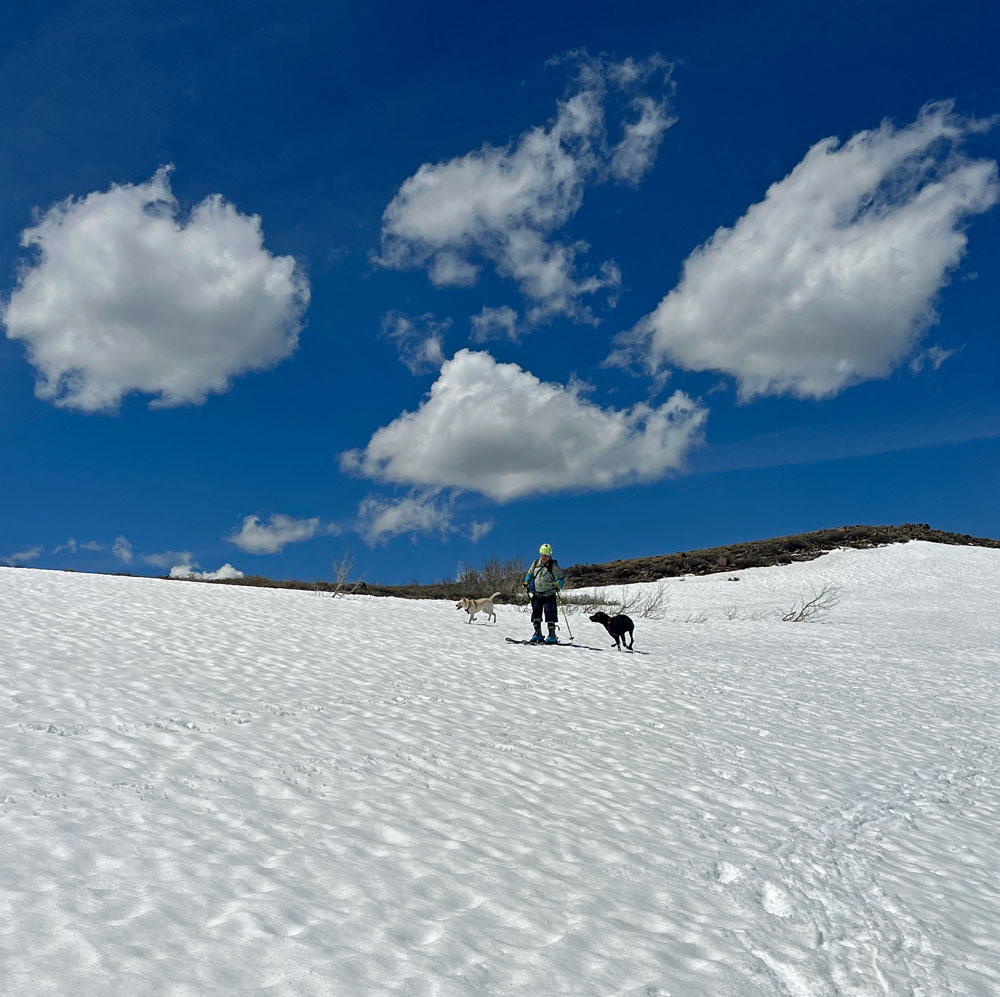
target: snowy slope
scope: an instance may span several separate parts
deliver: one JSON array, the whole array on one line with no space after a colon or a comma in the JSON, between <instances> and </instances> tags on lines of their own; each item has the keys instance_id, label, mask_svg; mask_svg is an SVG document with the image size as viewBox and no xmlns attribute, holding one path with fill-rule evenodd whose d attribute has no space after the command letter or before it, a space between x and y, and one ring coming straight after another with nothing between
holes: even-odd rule
<instances>
[{"instance_id":1,"label":"snowy slope","mask_svg":"<svg viewBox=\"0 0 1000 997\"><path fill-rule=\"evenodd\" d=\"M995 995L1000 993L1000 621L1000 550L915 543L873 550L839 551L804 564L665 582L666 618L637 621L635 656L616 652L602 629L578 615L570 622L581 648L526 648L503 642L531 631L524 613L498 606L498 624L468 623L453 605L0 568L0 833L0 992L6 995L404 994L411 995L797 995ZM783 624L773 615L830 583L843 598L819 623Z\"/></svg>"}]
</instances>

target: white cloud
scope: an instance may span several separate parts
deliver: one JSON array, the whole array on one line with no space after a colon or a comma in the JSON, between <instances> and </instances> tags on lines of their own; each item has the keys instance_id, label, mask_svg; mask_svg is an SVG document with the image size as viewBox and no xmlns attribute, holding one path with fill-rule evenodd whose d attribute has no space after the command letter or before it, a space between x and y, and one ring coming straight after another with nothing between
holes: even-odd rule
<instances>
[{"instance_id":1,"label":"white cloud","mask_svg":"<svg viewBox=\"0 0 1000 997\"><path fill-rule=\"evenodd\" d=\"M193 554L189 551L165 551L160 553L143 555L142 560L149 565L162 568L166 568L170 565L182 564L183 565L191 565L193 562Z\"/></svg>"},{"instance_id":2,"label":"white cloud","mask_svg":"<svg viewBox=\"0 0 1000 997\"><path fill-rule=\"evenodd\" d=\"M11 565L19 565L27 563L33 560L37 560L42 554L42 546L35 546L10 555L5 559L4 563Z\"/></svg>"},{"instance_id":3,"label":"white cloud","mask_svg":"<svg viewBox=\"0 0 1000 997\"><path fill-rule=\"evenodd\" d=\"M310 290L293 257L275 257L264 248L260 217L243 215L217 194L199 203L185 221L178 218L178 204L170 189L168 168L161 168L148 183L119 185L53 206L20 236L22 245L38 251L33 265L25 267L2 315L9 338L23 340L38 375L36 395L59 406L94 412L115 410L125 395L134 391L156 395L151 406L162 407L203 403L208 394L225 392L236 375L273 366L293 352Z\"/></svg>"},{"instance_id":4,"label":"white cloud","mask_svg":"<svg viewBox=\"0 0 1000 997\"><path fill-rule=\"evenodd\" d=\"M449 488L478 492L500 501L570 489L606 489L634 482L655 480L680 467L688 450L700 439L707 412L679 391L657 409L641 403L627 410L603 409L583 399L579 388L546 383L514 364L498 364L488 353L463 350L445 364L428 397L416 412L405 412L387 426L377 430L365 448L342 454L342 468L374 479L428 488Z\"/></svg>"},{"instance_id":5,"label":"white cloud","mask_svg":"<svg viewBox=\"0 0 1000 997\"><path fill-rule=\"evenodd\" d=\"M927 106L913 124L898 130L889 124L856 135L842 145L830 137L813 146L799 165L731 228L722 228L687 258L679 285L622 341L625 349L616 356L643 355L651 371L666 363L692 370L718 370L736 377L742 399L767 394L823 399L863 380L886 377L906 356L935 318L934 298L964 254L967 238L960 225L967 217L988 210L998 199L996 163L962 157L956 147L970 132L985 130L982 123L960 118L948 103Z\"/></svg>"},{"instance_id":6,"label":"white cloud","mask_svg":"<svg viewBox=\"0 0 1000 997\"><path fill-rule=\"evenodd\" d=\"M117 536L111 548L113 555L121 560L126 564L131 564L133 557L133 549L131 543L123 536Z\"/></svg>"},{"instance_id":7,"label":"white cloud","mask_svg":"<svg viewBox=\"0 0 1000 997\"><path fill-rule=\"evenodd\" d=\"M368 544L383 543L395 536L406 533L421 534L446 534L452 530L450 508L435 495L426 493L399 499L388 499L369 496L360 504L358 532Z\"/></svg>"},{"instance_id":8,"label":"white cloud","mask_svg":"<svg viewBox=\"0 0 1000 997\"><path fill-rule=\"evenodd\" d=\"M473 286L478 278L480 268L472 264L456 253L444 251L438 253L433 259L429 272L430 280L437 286Z\"/></svg>"},{"instance_id":9,"label":"white cloud","mask_svg":"<svg viewBox=\"0 0 1000 997\"><path fill-rule=\"evenodd\" d=\"M949 350L937 345L932 345L914 356L910 363L910 369L915 374L921 372L928 363L936 372L944 362L954 355L957 351L953 349Z\"/></svg>"},{"instance_id":10,"label":"white cloud","mask_svg":"<svg viewBox=\"0 0 1000 997\"><path fill-rule=\"evenodd\" d=\"M432 313L426 313L418 318L411 317L400 311L392 310L383 317L381 330L383 337L394 343L401 360L414 375L427 373L439 369L444 360L444 336L451 324L451 320L436 321Z\"/></svg>"},{"instance_id":11,"label":"white cloud","mask_svg":"<svg viewBox=\"0 0 1000 997\"><path fill-rule=\"evenodd\" d=\"M517 321L518 317L517 312L509 306L493 307L484 306L480 314L472 317L470 321L472 330L470 338L477 343L483 343L495 339L502 339L517 342L520 337Z\"/></svg>"},{"instance_id":12,"label":"white cloud","mask_svg":"<svg viewBox=\"0 0 1000 997\"><path fill-rule=\"evenodd\" d=\"M590 277L577 276L576 256L587 249L586 244L553 242L552 235L579 211L586 186L615 178L636 184L653 162L665 129L673 122L667 112L668 65L660 58L621 62L574 53L569 58L578 69L573 93L559 103L556 118L546 127L532 127L506 148L489 145L445 162L423 164L402 186L383 214L381 265L393 268L428 268L431 280L438 285L474 283L481 262L491 263L502 276L513 278L532 305L527 316L533 324L562 313L587 322L592 317L580 299L604 289L616 292L622 280L617 267L609 260ZM613 147L608 141L607 118L613 89L626 92L629 114L637 118L623 124L623 139ZM661 92L655 97L644 91L647 86Z\"/></svg>"},{"instance_id":13,"label":"white cloud","mask_svg":"<svg viewBox=\"0 0 1000 997\"><path fill-rule=\"evenodd\" d=\"M319 527L319 518L298 519L282 514L273 514L266 523L261 523L257 515L249 515L244 518L241 528L226 538L246 553L255 554L271 554L280 552L286 545L311 539Z\"/></svg>"},{"instance_id":14,"label":"white cloud","mask_svg":"<svg viewBox=\"0 0 1000 997\"><path fill-rule=\"evenodd\" d=\"M474 544L492 531L495 525L495 521L475 521L470 524L469 531L469 538Z\"/></svg>"},{"instance_id":15,"label":"white cloud","mask_svg":"<svg viewBox=\"0 0 1000 997\"><path fill-rule=\"evenodd\" d=\"M610 163L612 175L633 185L637 184L653 163L664 133L676 120L667 113L665 102L655 100L648 96L641 96L634 99L633 106L640 113L637 121L626 124L622 141L615 149Z\"/></svg>"},{"instance_id":16,"label":"white cloud","mask_svg":"<svg viewBox=\"0 0 1000 997\"><path fill-rule=\"evenodd\" d=\"M96 552L106 549L105 546L95 541L91 541L80 543L74 538L69 538L66 542L57 546L53 550L53 554L67 552L75 554L80 551Z\"/></svg>"},{"instance_id":17,"label":"white cloud","mask_svg":"<svg viewBox=\"0 0 1000 997\"><path fill-rule=\"evenodd\" d=\"M234 579L244 577L244 573L227 562L214 572L207 572L196 571L190 563L184 563L173 566L170 571L170 578L192 578L206 580Z\"/></svg>"}]
</instances>

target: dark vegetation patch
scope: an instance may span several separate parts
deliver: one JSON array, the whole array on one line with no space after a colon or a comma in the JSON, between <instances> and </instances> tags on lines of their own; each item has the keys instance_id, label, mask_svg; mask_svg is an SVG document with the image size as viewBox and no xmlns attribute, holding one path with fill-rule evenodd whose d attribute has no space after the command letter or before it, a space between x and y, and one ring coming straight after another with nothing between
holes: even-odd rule
<instances>
[{"instance_id":1,"label":"dark vegetation patch","mask_svg":"<svg viewBox=\"0 0 1000 997\"><path fill-rule=\"evenodd\" d=\"M1000 541L931 529L927 524L905 524L898 526L844 526L826 530L686 552L616 561L600 564L579 564L565 568L567 588L632 584L685 575L701 575L785 564L814 559L836 548L869 548L915 540L946 544L1000 548ZM495 560L486 562L481 570L466 566L460 579L424 584L387 586L361 581L275 581L262 576L246 576L236 579L219 579L206 583L310 590L422 599L454 599L463 594L482 596L501 590L500 602L521 601L520 580L528 565L515 560L502 562Z\"/></svg>"},{"instance_id":2,"label":"dark vegetation patch","mask_svg":"<svg viewBox=\"0 0 1000 997\"><path fill-rule=\"evenodd\" d=\"M934 530L925 524L905 524L898 526L844 526L832 529L688 552L617 561L594 565L576 565L567 570L567 584L577 587L636 583L689 574L700 575L785 564L814 559L836 548L869 548L916 540L955 545L966 545L1000 548L1000 541Z\"/></svg>"}]
</instances>

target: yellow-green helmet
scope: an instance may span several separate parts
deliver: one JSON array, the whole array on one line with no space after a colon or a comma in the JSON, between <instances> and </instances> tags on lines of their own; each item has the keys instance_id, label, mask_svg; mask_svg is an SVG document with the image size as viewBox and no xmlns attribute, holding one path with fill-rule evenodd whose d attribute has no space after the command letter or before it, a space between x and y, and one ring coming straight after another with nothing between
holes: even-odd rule
<instances>
[{"instance_id":1,"label":"yellow-green helmet","mask_svg":"<svg viewBox=\"0 0 1000 997\"><path fill-rule=\"evenodd\" d=\"M552 552L552 546L547 543L543 543L539 549L539 555L547 555L551 556Z\"/></svg>"}]
</instances>

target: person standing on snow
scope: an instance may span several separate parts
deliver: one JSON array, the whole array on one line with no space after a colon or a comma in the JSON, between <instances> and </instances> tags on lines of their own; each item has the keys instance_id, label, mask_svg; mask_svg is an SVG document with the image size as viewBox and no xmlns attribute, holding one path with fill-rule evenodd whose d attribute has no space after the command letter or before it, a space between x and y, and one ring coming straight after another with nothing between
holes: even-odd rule
<instances>
[{"instance_id":1,"label":"person standing on snow","mask_svg":"<svg viewBox=\"0 0 1000 997\"><path fill-rule=\"evenodd\" d=\"M546 543L539 547L539 556L528 570L522 584L530 596L532 610L531 619L534 630L530 643L543 643L541 628L543 615L548 627L548 635L543 642L550 644L558 643L556 632L556 625L558 617L557 594L564 584L564 575L556 560L552 556L552 546Z\"/></svg>"}]
</instances>

